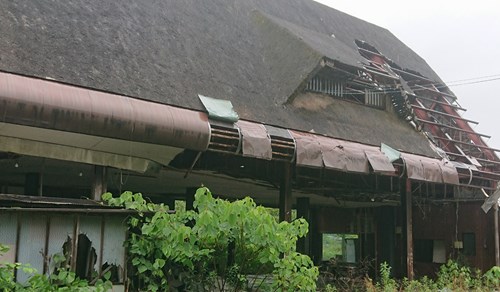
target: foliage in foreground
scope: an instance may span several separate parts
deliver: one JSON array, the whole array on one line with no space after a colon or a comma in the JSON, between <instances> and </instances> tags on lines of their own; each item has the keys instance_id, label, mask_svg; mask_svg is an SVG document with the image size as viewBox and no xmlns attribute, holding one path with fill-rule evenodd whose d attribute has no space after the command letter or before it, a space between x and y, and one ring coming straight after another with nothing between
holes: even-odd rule
<instances>
[{"instance_id":1,"label":"foliage in foreground","mask_svg":"<svg viewBox=\"0 0 500 292\"><path fill-rule=\"evenodd\" d=\"M307 235L308 223L303 219L298 219L290 223L286 222L278 223L266 208L256 205L250 197L232 202L212 197L208 188L202 187L196 191L194 205L196 211L178 211L172 214L167 212L168 207L162 204L146 203L141 194L123 193L119 198L113 198L109 193L102 196L111 205L120 206L139 211L138 216L129 219L131 235L127 243L131 262L136 270L140 282L135 284L148 291L174 291L181 288L190 291L238 291L250 289L256 290L290 291L315 291L318 269L313 264L310 258L295 251L297 238Z\"/></svg>"},{"instance_id":2,"label":"foliage in foreground","mask_svg":"<svg viewBox=\"0 0 500 292\"><path fill-rule=\"evenodd\" d=\"M80 279L66 267L57 268L55 272L47 276L37 273L37 271L26 264L18 263L0 263L0 291L37 291L56 292L88 291L90 290L98 292L108 291L112 289L112 284L107 279L103 281L104 280L99 279L92 288L87 281ZM30 275L29 280L25 283L18 283L14 277L16 271L19 272L23 272ZM0 244L0 255L5 254L9 249L7 246ZM61 254L53 257L58 261L63 262L64 258ZM109 274L104 277L109 279ZM57 261L56 265L60 263Z\"/></svg>"},{"instance_id":3,"label":"foliage in foreground","mask_svg":"<svg viewBox=\"0 0 500 292\"><path fill-rule=\"evenodd\" d=\"M390 268L386 263L382 263L380 267L380 278L378 283L374 284L369 280L366 281L366 291L382 291L386 292L393 291L445 291L498 291L500 288L500 267L496 266L483 274L479 270L472 272L469 267L463 266L454 261L449 261L441 266L437 275L437 279L433 280L427 277L411 281L404 279L399 282L390 277Z\"/></svg>"}]
</instances>

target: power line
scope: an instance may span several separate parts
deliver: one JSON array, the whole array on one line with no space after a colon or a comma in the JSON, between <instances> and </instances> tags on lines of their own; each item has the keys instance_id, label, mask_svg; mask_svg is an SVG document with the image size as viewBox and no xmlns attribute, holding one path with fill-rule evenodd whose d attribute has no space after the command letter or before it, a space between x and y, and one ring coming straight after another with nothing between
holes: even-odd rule
<instances>
[{"instance_id":1,"label":"power line","mask_svg":"<svg viewBox=\"0 0 500 292\"><path fill-rule=\"evenodd\" d=\"M454 83L458 82L474 80L487 78L496 77L500 77L500 74L496 74L492 75L488 75L486 76L474 77L465 79L450 81L444 82L448 84L449 83Z\"/></svg>"},{"instance_id":2,"label":"power line","mask_svg":"<svg viewBox=\"0 0 500 292\"><path fill-rule=\"evenodd\" d=\"M498 78L493 78L482 80L473 81L461 83L453 84L448 84L448 86L457 86L473 84L480 83L488 82L498 80L500 80L500 77L496 77Z\"/></svg>"}]
</instances>

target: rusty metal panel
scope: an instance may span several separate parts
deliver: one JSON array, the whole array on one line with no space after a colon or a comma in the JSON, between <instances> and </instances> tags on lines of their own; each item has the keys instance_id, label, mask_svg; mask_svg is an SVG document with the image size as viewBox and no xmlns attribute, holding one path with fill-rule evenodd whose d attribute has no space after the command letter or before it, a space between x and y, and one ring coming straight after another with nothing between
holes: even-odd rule
<instances>
[{"instance_id":1,"label":"rusty metal panel","mask_svg":"<svg viewBox=\"0 0 500 292\"><path fill-rule=\"evenodd\" d=\"M403 153L401 155L405 163L405 166L407 170L408 178L415 180L425 181L439 183L443 183L443 177L441 165L441 160L415 155L411 154Z\"/></svg>"},{"instance_id":2,"label":"rusty metal panel","mask_svg":"<svg viewBox=\"0 0 500 292\"><path fill-rule=\"evenodd\" d=\"M296 149L297 165L302 166L319 167L323 167L323 157L321 147L318 140L317 135L306 133L294 131L290 131L296 143Z\"/></svg>"},{"instance_id":3,"label":"rusty metal panel","mask_svg":"<svg viewBox=\"0 0 500 292\"><path fill-rule=\"evenodd\" d=\"M379 151L371 151L365 150L365 153L368 160L372 168L374 173L389 174L395 174L395 169L394 167L387 156Z\"/></svg>"},{"instance_id":4,"label":"rusty metal panel","mask_svg":"<svg viewBox=\"0 0 500 292\"><path fill-rule=\"evenodd\" d=\"M243 140L242 147L243 156L247 156L270 160L271 160L272 156L271 140L265 127L261 124L245 121L239 120L236 124L240 129L242 136Z\"/></svg>"},{"instance_id":5,"label":"rusty metal panel","mask_svg":"<svg viewBox=\"0 0 500 292\"><path fill-rule=\"evenodd\" d=\"M13 212L8 212L6 213L0 214L0 243L8 246L9 248L8 252L0 256L0 263L3 262L14 263L15 261L16 242L17 230L17 214Z\"/></svg>"},{"instance_id":6,"label":"rusty metal panel","mask_svg":"<svg viewBox=\"0 0 500 292\"><path fill-rule=\"evenodd\" d=\"M350 172L365 173L369 173L369 167L368 160L363 149L366 145L320 136L318 136L323 154L323 161L326 168L327 168Z\"/></svg>"},{"instance_id":7,"label":"rusty metal panel","mask_svg":"<svg viewBox=\"0 0 500 292\"><path fill-rule=\"evenodd\" d=\"M401 155L405 164L407 175L409 179L416 180L425 181L424 170L424 168L421 162L419 157L415 155L405 153L401 153Z\"/></svg>"},{"instance_id":8,"label":"rusty metal panel","mask_svg":"<svg viewBox=\"0 0 500 292\"><path fill-rule=\"evenodd\" d=\"M421 157L421 161L424 169L424 176L425 180L431 182L442 183L443 181L441 167L439 166L440 162L439 160L423 157Z\"/></svg>"},{"instance_id":9,"label":"rusty metal panel","mask_svg":"<svg viewBox=\"0 0 500 292\"><path fill-rule=\"evenodd\" d=\"M114 217L106 217L105 222L103 243L103 257L102 262L104 266L105 263L117 265L120 277L123 281L123 275L125 264L125 253L124 242L126 238L126 233L127 229L125 223L126 219L122 217Z\"/></svg>"},{"instance_id":10,"label":"rusty metal panel","mask_svg":"<svg viewBox=\"0 0 500 292\"><path fill-rule=\"evenodd\" d=\"M37 127L105 137L163 145L202 151L207 150L210 134L207 115L204 113L108 93L71 86L49 81L0 72L0 102L2 106L0 113L1 122Z\"/></svg>"},{"instance_id":11,"label":"rusty metal panel","mask_svg":"<svg viewBox=\"0 0 500 292\"><path fill-rule=\"evenodd\" d=\"M48 256L52 257L56 254L63 254L63 244L67 241L71 242L71 238L73 237L74 227L74 217L71 215L59 215L57 216L51 216L50 221L50 227L47 252ZM49 268L49 272L53 271L55 267L52 262Z\"/></svg>"},{"instance_id":12,"label":"rusty metal panel","mask_svg":"<svg viewBox=\"0 0 500 292\"><path fill-rule=\"evenodd\" d=\"M23 214L20 218L20 224L18 250L18 261L22 263L30 264L32 268L36 269L39 274L43 272L44 259L43 254L45 250L46 224L47 217L45 215L37 214ZM19 270L17 276L17 282L24 283L29 279L29 275Z\"/></svg>"},{"instance_id":13,"label":"rusty metal panel","mask_svg":"<svg viewBox=\"0 0 500 292\"><path fill-rule=\"evenodd\" d=\"M450 161L442 160L440 164L439 164L442 174L443 182L447 184L459 185L459 178L457 170L453 164Z\"/></svg>"}]
</instances>

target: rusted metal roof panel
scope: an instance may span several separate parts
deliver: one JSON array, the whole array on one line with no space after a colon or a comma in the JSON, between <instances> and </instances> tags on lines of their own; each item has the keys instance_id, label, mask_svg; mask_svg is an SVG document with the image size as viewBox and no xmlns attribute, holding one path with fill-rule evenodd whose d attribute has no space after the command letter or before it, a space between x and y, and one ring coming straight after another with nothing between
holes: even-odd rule
<instances>
[{"instance_id":1,"label":"rusted metal roof panel","mask_svg":"<svg viewBox=\"0 0 500 292\"><path fill-rule=\"evenodd\" d=\"M239 128L241 132L242 136L242 148L243 156L247 156L269 160L271 160L272 156L271 140L269 136L265 126L261 124L245 121L239 120L236 124Z\"/></svg>"},{"instance_id":2,"label":"rusted metal roof panel","mask_svg":"<svg viewBox=\"0 0 500 292\"><path fill-rule=\"evenodd\" d=\"M372 168L374 173L386 174L391 175L391 174L395 174L395 169L391 162L390 162L388 157L386 155L379 151L371 151L365 150L365 153L368 160Z\"/></svg>"},{"instance_id":3,"label":"rusted metal roof panel","mask_svg":"<svg viewBox=\"0 0 500 292\"><path fill-rule=\"evenodd\" d=\"M426 181L434 182L438 183L442 183L443 181L442 171L439 165L441 161L437 160L423 157L420 159L424 169L424 177Z\"/></svg>"},{"instance_id":4,"label":"rusted metal roof panel","mask_svg":"<svg viewBox=\"0 0 500 292\"><path fill-rule=\"evenodd\" d=\"M323 153L323 159L325 167L338 170L352 172L365 173L369 173L369 167L368 160L364 152L362 144L355 143L324 137L319 137Z\"/></svg>"},{"instance_id":5,"label":"rusted metal roof panel","mask_svg":"<svg viewBox=\"0 0 500 292\"><path fill-rule=\"evenodd\" d=\"M459 184L457 171L453 165L447 161L430 158L406 153L402 153L401 155L404 161L407 170L407 174L410 179L432 182L436 183Z\"/></svg>"},{"instance_id":6,"label":"rusted metal roof panel","mask_svg":"<svg viewBox=\"0 0 500 292\"><path fill-rule=\"evenodd\" d=\"M407 174L408 178L415 180L424 181L425 181L424 170L424 168L421 162L419 157L415 155L405 153L401 153L401 155L405 164Z\"/></svg>"},{"instance_id":7,"label":"rusted metal roof panel","mask_svg":"<svg viewBox=\"0 0 500 292\"><path fill-rule=\"evenodd\" d=\"M3 106L0 110L0 121L8 123L86 134L90 135L157 144L202 151L206 150L209 142L210 132L206 114L199 112L98 91L32 78L0 72L0 102Z\"/></svg>"},{"instance_id":8,"label":"rusted metal roof panel","mask_svg":"<svg viewBox=\"0 0 500 292\"><path fill-rule=\"evenodd\" d=\"M317 135L301 132L293 131L289 131L295 140L296 146L297 147L296 152L297 165L302 166L319 167L323 167L323 157L321 147L318 140Z\"/></svg>"},{"instance_id":9,"label":"rusted metal roof panel","mask_svg":"<svg viewBox=\"0 0 500 292\"><path fill-rule=\"evenodd\" d=\"M444 183L448 184L459 185L459 178L457 170L454 166L453 164L448 161L443 160L439 165L440 166L443 180Z\"/></svg>"}]
</instances>

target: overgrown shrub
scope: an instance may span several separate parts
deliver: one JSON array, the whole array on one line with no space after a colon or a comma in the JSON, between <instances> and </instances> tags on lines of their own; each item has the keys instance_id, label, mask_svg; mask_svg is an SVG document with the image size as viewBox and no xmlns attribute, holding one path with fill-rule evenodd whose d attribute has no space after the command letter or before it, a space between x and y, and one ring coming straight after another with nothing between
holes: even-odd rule
<instances>
[{"instance_id":1,"label":"overgrown shrub","mask_svg":"<svg viewBox=\"0 0 500 292\"><path fill-rule=\"evenodd\" d=\"M382 291L386 292L391 291L430 291L498 291L500 288L500 267L494 267L483 274L478 269L473 273L469 268L454 261L449 260L448 262L440 267L437 277L435 281L427 277L422 278L410 281L406 278L398 282L390 277L390 268L386 263L382 263L380 267L380 279L378 283L374 284L372 280L367 280L365 284L365 290L375 292Z\"/></svg>"},{"instance_id":2,"label":"overgrown shrub","mask_svg":"<svg viewBox=\"0 0 500 292\"><path fill-rule=\"evenodd\" d=\"M109 278L109 274L105 276L105 280L98 279L94 286L89 285L88 281L79 279L74 272L72 272L65 268L59 268L53 273L48 276L40 274L34 269L27 264L17 263L0 263L0 291L34 291L56 292L88 291L90 290L98 292L110 291L113 285L107 279ZM25 283L20 283L15 280L14 276L16 271L21 271L30 275L29 280ZM6 253L9 249L7 246L0 244L0 255ZM64 259L61 256L57 257L62 260Z\"/></svg>"},{"instance_id":3,"label":"overgrown shrub","mask_svg":"<svg viewBox=\"0 0 500 292\"><path fill-rule=\"evenodd\" d=\"M290 223L286 222L278 223L266 208L259 206L250 198L230 202L226 200L214 198L208 189L204 187L196 191L194 205L196 211L191 210L168 213L165 205L148 203L141 194L123 193L119 198L113 198L110 193L102 196L110 205L121 206L138 211L138 216L129 219L131 235L127 242L131 263L137 271L136 289L151 291L166 291L181 288L191 291L237 291L249 289L257 290L292 291L315 291L318 270L313 264L310 258L295 251L297 238L307 235L308 223L301 218Z\"/></svg>"}]
</instances>

